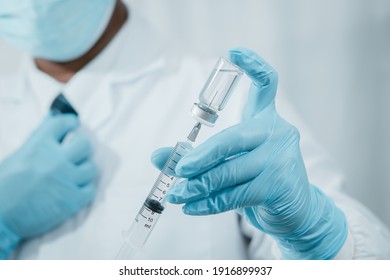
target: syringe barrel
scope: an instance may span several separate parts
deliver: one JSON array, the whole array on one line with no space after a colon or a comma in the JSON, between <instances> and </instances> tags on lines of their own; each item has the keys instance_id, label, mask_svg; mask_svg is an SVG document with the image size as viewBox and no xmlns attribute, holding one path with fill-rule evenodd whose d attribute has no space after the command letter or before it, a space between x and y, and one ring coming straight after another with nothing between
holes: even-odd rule
<instances>
[{"instance_id":1,"label":"syringe barrel","mask_svg":"<svg viewBox=\"0 0 390 280\"><path fill-rule=\"evenodd\" d=\"M224 109L232 93L243 73L240 68L225 58L221 57L218 61L203 88L199 96L199 102L194 105L192 109L192 116L199 121L193 129L187 138L188 142L178 142L168 159L146 200L137 215L133 223L128 231L124 233L124 242L117 258L122 259L128 258L135 250L134 248L142 248L148 239L164 209L165 198L169 190L174 184L176 180L175 168L181 157L192 149L191 143L195 141L202 123L208 126L213 126L218 118L218 112Z\"/></svg>"},{"instance_id":2,"label":"syringe barrel","mask_svg":"<svg viewBox=\"0 0 390 280\"><path fill-rule=\"evenodd\" d=\"M175 183L177 179L174 171L179 160L193 148L189 142L178 142L171 153L165 165L160 173L144 203L138 213L133 223L128 231L124 233L125 242L123 248L126 248L130 246L142 248L148 239L164 209L165 199L169 190ZM121 254L118 258L127 258L124 255L127 250L121 250Z\"/></svg>"}]
</instances>

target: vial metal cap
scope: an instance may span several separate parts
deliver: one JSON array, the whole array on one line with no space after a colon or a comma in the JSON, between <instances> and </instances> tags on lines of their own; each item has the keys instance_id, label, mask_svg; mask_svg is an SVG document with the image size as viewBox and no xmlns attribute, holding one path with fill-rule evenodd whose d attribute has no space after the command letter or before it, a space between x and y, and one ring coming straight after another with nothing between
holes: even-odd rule
<instances>
[{"instance_id":1,"label":"vial metal cap","mask_svg":"<svg viewBox=\"0 0 390 280\"><path fill-rule=\"evenodd\" d=\"M210 110L208 110L197 103L195 103L192 108L191 111L192 116L199 122L203 124L211 127L215 125L216 120L218 119L218 115L214 112Z\"/></svg>"}]
</instances>

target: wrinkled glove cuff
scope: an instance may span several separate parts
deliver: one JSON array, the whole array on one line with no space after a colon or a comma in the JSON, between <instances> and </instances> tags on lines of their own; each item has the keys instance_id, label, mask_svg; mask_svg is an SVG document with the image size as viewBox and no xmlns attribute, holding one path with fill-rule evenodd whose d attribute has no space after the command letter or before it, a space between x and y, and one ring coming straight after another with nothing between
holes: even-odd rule
<instances>
[{"instance_id":1,"label":"wrinkled glove cuff","mask_svg":"<svg viewBox=\"0 0 390 280\"><path fill-rule=\"evenodd\" d=\"M299 234L293 235L289 238L279 238L278 240L279 248L281 249L283 257L287 259L332 259L336 256L343 246L348 235L348 226L343 212L338 208L336 206L333 201L324 194L315 186L311 186L315 197L317 197L311 201L313 202L313 207L320 207L315 210L320 214L314 219L308 219L312 224L308 226L305 230Z\"/></svg>"},{"instance_id":2,"label":"wrinkled glove cuff","mask_svg":"<svg viewBox=\"0 0 390 280\"><path fill-rule=\"evenodd\" d=\"M16 234L9 228L0 220L0 260L3 259L7 259L20 242L20 237Z\"/></svg>"}]
</instances>

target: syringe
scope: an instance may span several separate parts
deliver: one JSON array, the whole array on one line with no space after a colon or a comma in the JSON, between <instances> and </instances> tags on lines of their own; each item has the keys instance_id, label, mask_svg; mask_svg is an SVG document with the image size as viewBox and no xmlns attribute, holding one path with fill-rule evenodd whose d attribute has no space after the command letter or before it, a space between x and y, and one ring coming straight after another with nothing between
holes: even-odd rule
<instances>
[{"instance_id":1,"label":"syringe","mask_svg":"<svg viewBox=\"0 0 390 280\"><path fill-rule=\"evenodd\" d=\"M165 198L169 190L175 183L177 179L175 172L176 165L183 156L193 149L192 145L195 141L202 125L213 126L218 118L218 111L224 109L228 100L236 85L243 73L238 67L226 59L221 57L218 61L201 92L199 96L199 103L195 103L191 111L192 116L198 121L192 129L185 142L178 142L171 153L167 161L156 180L150 192L142 206L129 230L123 233L124 242L116 258L119 259L128 259L139 249L143 247L155 226L164 209Z\"/></svg>"},{"instance_id":2,"label":"syringe","mask_svg":"<svg viewBox=\"0 0 390 280\"><path fill-rule=\"evenodd\" d=\"M124 242L121 249L118 254L117 259L123 259L131 256L133 251L143 247L162 213L164 209L165 197L168 192L170 187L173 186L176 180L175 169L178 162L188 151L192 150L192 146L201 128L201 123L198 122L192 129L185 142L178 142L171 153L166 163L160 173L144 203L138 213L132 225L128 231L123 234Z\"/></svg>"}]
</instances>

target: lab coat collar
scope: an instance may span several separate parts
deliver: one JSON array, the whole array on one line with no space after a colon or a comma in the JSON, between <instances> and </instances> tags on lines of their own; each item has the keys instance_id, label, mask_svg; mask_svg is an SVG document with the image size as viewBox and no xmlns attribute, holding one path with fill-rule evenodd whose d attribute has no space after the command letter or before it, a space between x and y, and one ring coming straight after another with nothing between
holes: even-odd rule
<instances>
[{"instance_id":1,"label":"lab coat collar","mask_svg":"<svg viewBox=\"0 0 390 280\"><path fill-rule=\"evenodd\" d=\"M132 82L138 78L164 67L166 61L161 55L164 50L164 44L151 27L137 14L133 15L130 11L128 20L106 48L92 61L76 74L68 83L64 84L60 83L38 69L31 58L26 61L25 66L25 76L28 83L28 89L32 90L37 100L40 110L47 112L53 99L60 93L63 93L79 113L82 122L92 129L97 129L106 122L114 111L113 104L113 100L114 88L116 84Z\"/></svg>"},{"instance_id":2,"label":"lab coat collar","mask_svg":"<svg viewBox=\"0 0 390 280\"><path fill-rule=\"evenodd\" d=\"M49 76L42 72L37 69L31 57L24 57L22 64L22 71L25 87L22 91L17 97L22 101L26 94L32 93L37 102L36 103L39 113L43 114L47 113L51 103L57 95L61 92L62 88L62 84L54 79L50 78Z\"/></svg>"}]
</instances>

